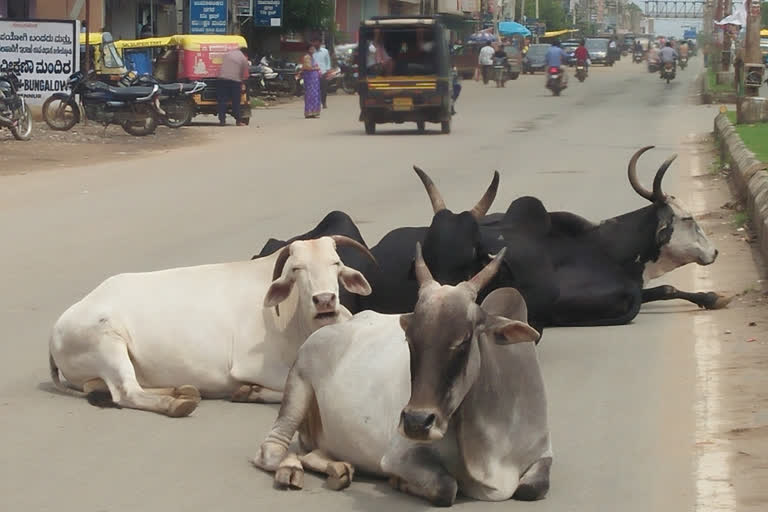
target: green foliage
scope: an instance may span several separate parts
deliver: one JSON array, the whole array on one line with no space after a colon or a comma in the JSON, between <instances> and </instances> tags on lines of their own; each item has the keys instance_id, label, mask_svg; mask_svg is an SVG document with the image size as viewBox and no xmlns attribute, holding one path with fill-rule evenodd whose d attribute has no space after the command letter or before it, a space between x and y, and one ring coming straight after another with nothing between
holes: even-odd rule
<instances>
[{"instance_id":1,"label":"green foliage","mask_svg":"<svg viewBox=\"0 0 768 512\"><path fill-rule=\"evenodd\" d=\"M321 30L326 30L333 26L334 8L334 0L284 0L284 11L283 28L288 31Z\"/></svg>"},{"instance_id":2,"label":"green foliage","mask_svg":"<svg viewBox=\"0 0 768 512\"><path fill-rule=\"evenodd\" d=\"M768 2L763 2L761 5L761 26L764 28L768 28Z\"/></svg>"},{"instance_id":3,"label":"green foliage","mask_svg":"<svg viewBox=\"0 0 768 512\"><path fill-rule=\"evenodd\" d=\"M551 31L563 29L569 26L566 19L566 14L561 0L539 0L539 21L546 22L546 31ZM536 9L535 6L535 0L528 0L525 6L525 15L529 18L535 18ZM522 6L520 1L518 1L518 14Z\"/></svg>"}]
</instances>

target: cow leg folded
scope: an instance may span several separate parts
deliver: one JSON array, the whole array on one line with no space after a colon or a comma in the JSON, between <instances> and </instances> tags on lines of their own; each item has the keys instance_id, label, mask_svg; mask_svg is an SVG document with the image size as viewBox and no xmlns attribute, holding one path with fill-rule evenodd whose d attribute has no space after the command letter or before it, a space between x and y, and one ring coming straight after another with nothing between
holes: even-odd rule
<instances>
[{"instance_id":1,"label":"cow leg folded","mask_svg":"<svg viewBox=\"0 0 768 512\"><path fill-rule=\"evenodd\" d=\"M100 377L106 384L112 396L112 400L119 406L155 412L174 417L182 417L191 414L197 406L199 401L192 398L153 394L142 388L136 378L135 371L126 346L121 339L117 342L108 339L100 345L98 355L100 359Z\"/></svg>"},{"instance_id":2,"label":"cow leg folded","mask_svg":"<svg viewBox=\"0 0 768 512\"><path fill-rule=\"evenodd\" d=\"M713 292L687 292L681 291L670 285L663 285L653 288L643 289L642 294L642 299L643 303L665 300L670 300L679 299L688 301L695 304L701 308L710 309L720 309L726 307L731 301L733 297L729 297Z\"/></svg>"},{"instance_id":3,"label":"cow leg folded","mask_svg":"<svg viewBox=\"0 0 768 512\"><path fill-rule=\"evenodd\" d=\"M231 401L235 402L256 403L281 403L283 398L283 391L277 391L255 384L244 384L231 396Z\"/></svg>"},{"instance_id":4,"label":"cow leg folded","mask_svg":"<svg viewBox=\"0 0 768 512\"><path fill-rule=\"evenodd\" d=\"M312 471L328 475L327 484L330 489L335 490L340 490L344 489L350 485L354 476L354 468L351 464L344 462L334 461L320 450L315 450L307 454L299 457L299 459L304 467Z\"/></svg>"},{"instance_id":5,"label":"cow leg folded","mask_svg":"<svg viewBox=\"0 0 768 512\"><path fill-rule=\"evenodd\" d=\"M549 489L550 483L550 470L552 462L552 457L547 457L538 460L527 469L520 480L520 482L513 496L513 499L524 501L533 501L543 499L546 495Z\"/></svg>"},{"instance_id":6,"label":"cow leg folded","mask_svg":"<svg viewBox=\"0 0 768 512\"><path fill-rule=\"evenodd\" d=\"M381 465L383 471L390 475L389 483L393 488L406 493L426 499L436 506L450 506L454 503L458 490L458 484L455 478L446 470L437 453L431 447L423 445L416 445L402 451L398 450L392 451L382 458Z\"/></svg>"}]
</instances>

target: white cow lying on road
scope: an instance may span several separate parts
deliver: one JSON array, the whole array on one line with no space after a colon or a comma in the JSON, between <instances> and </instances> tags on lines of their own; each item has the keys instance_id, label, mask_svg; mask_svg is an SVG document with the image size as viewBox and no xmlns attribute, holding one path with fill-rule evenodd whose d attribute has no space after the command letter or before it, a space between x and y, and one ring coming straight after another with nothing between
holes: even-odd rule
<instances>
[{"instance_id":1,"label":"white cow lying on road","mask_svg":"<svg viewBox=\"0 0 768 512\"><path fill-rule=\"evenodd\" d=\"M421 291L414 312L406 315L383 315L368 311L357 314L351 321L325 328L313 334L301 348L286 383L285 396L279 415L253 463L264 470L275 471L278 486L302 488L304 467L329 475L328 487L340 489L350 484L355 468L370 474L388 476L394 488L426 498L437 505L452 505L458 490L471 498L494 501L510 499L534 500L543 498L549 489L549 475L552 458L543 381L534 344L540 334L526 323L527 309L521 295L513 288L496 289L478 306L474 299L498 270L504 251L471 280L455 286L442 286L434 281L423 260L418 247L415 268ZM288 452L288 446L298 428L302 449L309 453L300 457Z\"/></svg>"},{"instance_id":2,"label":"white cow lying on road","mask_svg":"<svg viewBox=\"0 0 768 512\"><path fill-rule=\"evenodd\" d=\"M196 407L201 398L230 398L235 401L280 402L286 378L299 348L309 336L320 327L350 319L352 314L338 302L339 280L349 292L365 295L372 293L370 285L361 273L343 265L336 251L336 246L352 246L374 259L366 247L347 237L336 236L307 241L297 241L271 256L251 261L178 268L155 272L116 275L110 278L65 312L54 325L49 347L51 376L58 389L81 396L108 391L113 402L121 406L157 412L176 417L189 415ZM69 387L60 382L59 371L66 377Z\"/></svg>"}]
</instances>

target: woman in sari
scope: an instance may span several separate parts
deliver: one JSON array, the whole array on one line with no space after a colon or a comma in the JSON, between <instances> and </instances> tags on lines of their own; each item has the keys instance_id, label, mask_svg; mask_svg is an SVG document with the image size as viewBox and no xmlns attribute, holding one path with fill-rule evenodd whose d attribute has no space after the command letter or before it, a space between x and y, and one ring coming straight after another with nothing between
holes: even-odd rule
<instances>
[{"instance_id":1,"label":"woman in sari","mask_svg":"<svg viewBox=\"0 0 768 512\"><path fill-rule=\"evenodd\" d=\"M305 118L316 118L320 116L322 106L321 101L320 74L318 65L314 62L313 55L315 51L315 46L309 45L307 54L303 57L302 66L302 75L304 83L305 108L304 112Z\"/></svg>"}]
</instances>

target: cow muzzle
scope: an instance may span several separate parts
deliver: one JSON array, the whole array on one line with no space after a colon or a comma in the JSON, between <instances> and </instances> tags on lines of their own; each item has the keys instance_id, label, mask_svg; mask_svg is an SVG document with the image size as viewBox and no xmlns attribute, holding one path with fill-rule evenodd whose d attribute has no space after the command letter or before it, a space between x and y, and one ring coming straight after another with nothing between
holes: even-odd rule
<instances>
[{"instance_id":1,"label":"cow muzzle","mask_svg":"<svg viewBox=\"0 0 768 512\"><path fill-rule=\"evenodd\" d=\"M419 441L435 441L443 438L443 433L436 425L437 421L437 417L436 413L430 410L424 410L404 409L401 414L399 429L401 434L408 439Z\"/></svg>"},{"instance_id":2,"label":"cow muzzle","mask_svg":"<svg viewBox=\"0 0 768 512\"><path fill-rule=\"evenodd\" d=\"M321 293L313 295L312 299L316 312L316 318L320 319L336 317L337 311L337 295L333 293Z\"/></svg>"}]
</instances>

